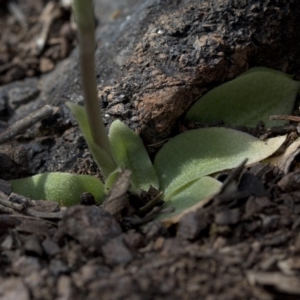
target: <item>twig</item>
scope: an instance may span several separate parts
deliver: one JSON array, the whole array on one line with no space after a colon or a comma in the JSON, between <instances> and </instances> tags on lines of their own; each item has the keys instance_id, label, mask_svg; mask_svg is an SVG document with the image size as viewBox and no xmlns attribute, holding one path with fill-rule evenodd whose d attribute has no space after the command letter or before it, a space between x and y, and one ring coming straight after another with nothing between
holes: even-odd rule
<instances>
[{"instance_id":1,"label":"twig","mask_svg":"<svg viewBox=\"0 0 300 300\"><path fill-rule=\"evenodd\" d=\"M3 132L0 135L0 144L1 144L14 137L20 133L31 127L33 125L39 121L52 114L55 112L56 108L49 105L45 105L45 106L38 110L30 114L12 125Z\"/></svg>"},{"instance_id":2,"label":"twig","mask_svg":"<svg viewBox=\"0 0 300 300\"><path fill-rule=\"evenodd\" d=\"M21 204L15 203L9 200L9 196L0 191L0 208L2 208L1 212L12 214L16 213L19 217L18 213L22 213L26 215L40 219L49 219L49 220L53 219L57 220L62 218L63 213L62 211L54 212L40 212L33 209L27 207L28 202L25 202ZM7 208L6 210L4 209Z\"/></svg>"},{"instance_id":3,"label":"twig","mask_svg":"<svg viewBox=\"0 0 300 300\"><path fill-rule=\"evenodd\" d=\"M54 212L40 212L30 208L28 208L23 212L26 214L30 216L35 217L41 219L49 219L49 220L53 219L57 220L62 218L63 214L63 212L62 211Z\"/></svg>"},{"instance_id":4,"label":"twig","mask_svg":"<svg viewBox=\"0 0 300 300\"><path fill-rule=\"evenodd\" d=\"M24 14L18 5L14 2L10 1L7 6L12 15L14 16L19 23L24 29L27 28L28 24L26 18Z\"/></svg>"},{"instance_id":5,"label":"twig","mask_svg":"<svg viewBox=\"0 0 300 300\"><path fill-rule=\"evenodd\" d=\"M18 212L24 211L25 205L16 203L9 201L9 197L7 195L0 191L0 205L2 205L10 208Z\"/></svg>"},{"instance_id":6,"label":"twig","mask_svg":"<svg viewBox=\"0 0 300 300\"><path fill-rule=\"evenodd\" d=\"M44 47L46 42L51 25L54 20L55 19L59 17L60 13L60 9L56 6L55 2L50 1L45 7L40 17L40 20L43 25L42 28L40 35L36 41L36 49L38 53L39 54L40 54Z\"/></svg>"},{"instance_id":7,"label":"twig","mask_svg":"<svg viewBox=\"0 0 300 300\"><path fill-rule=\"evenodd\" d=\"M216 203L215 201L216 206L218 204L227 203L233 200L237 200L247 198L251 196L251 192L250 192L246 190L241 190L243 191L235 191L231 193L226 194L222 194L216 195L214 199L215 199Z\"/></svg>"},{"instance_id":8,"label":"twig","mask_svg":"<svg viewBox=\"0 0 300 300\"><path fill-rule=\"evenodd\" d=\"M237 187L240 176L241 175L246 164L248 159L244 159L237 167L233 169L227 177L223 184L219 193L219 195L228 193L232 193Z\"/></svg>"},{"instance_id":9,"label":"twig","mask_svg":"<svg viewBox=\"0 0 300 300\"><path fill-rule=\"evenodd\" d=\"M145 217L141 218L140 217L136 215L133 217L124 217L124 224L137 225L141 225L149 222L150 221L162 211L163 207L161 207L155 206Z\"/></svg>"},{"instance_id":10,"label":"twig","mask_svg":"<svg viewBox=\"0 0 300 300\"><path fill-rule=\"evenodd\" d=\"M58 224L54 222L50 221L46 219L41 218L32 216L23 215L15 213L14 213L10 215L18 219L24 219L35 220L42 221L49 224L54 226L57 227L58 227Z\"/></svg>"},{"instance_id":11,"label":"twig","mask_svg":"<svg viewBox=\"0 0 300 300\"><path fill-rule=\"evenodd\" d=\"M300 117L298 116L282 115L272 115L274 116L270 116L270 120L285 120L292 121L300 123Z\"/></svg>"},{"instance_id":12,"label":"twig","mask_svg":"<svg viewBox=\"0 0 300 300\"><path fill-rule=\"evenodd\" d=\"M90 132L94 143L104 150L111 160L115 163L111 148L110 144L103 121L98 100L98 94L96 78L95 61L95 50L96 46L95 35L95 26L93 4L92 0L73 0L73 6L78 28L79 46L79 51L81 72L82 84L85 102L85 108L88 119L88 123L90 128ZM116 163L115 168L117 167Z\"/></svg>"},{"instance_id":13,"label":"twig","mask_svg":"<svg viewBox=\"0 0 300 300\"><path fill-rule=\"evenodd\" d=\"M13 209L5 206L1 204L0 205L0 214L11 215L15 213L17 212Z\"/></svg>"},{"instance_id":14,"label":"twig","mask_svg":"<svg viewBox=\"0 0 300 300\"><path fill-rule=\"evenodd\" d=\"M162 191L160 192L150 201L145 205L139 209L138 213L140 214L144 214L148 212L155 207L157 203L161 200L161 197L163 193Z\"/></svg>"}]
</instances>

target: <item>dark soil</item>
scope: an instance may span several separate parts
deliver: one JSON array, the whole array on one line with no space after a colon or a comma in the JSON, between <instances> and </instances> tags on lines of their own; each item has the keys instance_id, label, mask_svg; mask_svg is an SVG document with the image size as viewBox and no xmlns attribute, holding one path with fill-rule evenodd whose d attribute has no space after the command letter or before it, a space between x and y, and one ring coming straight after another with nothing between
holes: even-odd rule
<instances>
[{"instance_id":1,"label":"dark soil","mask_svg":"<svg viewBox=\"0 0 300 300\"><path fill-rule=\"evenodd\" d=\"M0 147L0 299L70 299L208 299L300 299L300 176L297 154L290 162L285 174L280 168L259 164L245 170L235 193L217 196L197 210L184 216L179 223L168 227L158 222L149 222L143 225L136 225L136 219L110 215L104 208L91 205L80 205L65 209L50 201L35 201L12 194L7 180L32 174L55 170L100 175L74 122L63 104L65 100L82 102L79 90L76 51L67 57L74 44L74 33L69 19L70 10L54 2L59 14L53 22L42 51L36 54L35 42L40 33L40 17L47 1L20 1L15 3L25 15L25 26L7 9L8 1L0 0L0 84L11 83L0 87L0 133L15 121L47 103L59 106L57 112ZM159 140L179 131L174 124L194 99L218 83L234 77L252 65L263 65L296 72L299 67L298 61L292 59L299 48L299 40L294 38L292 25L300 11L298 3L291 9L288 1L278 4L266 1L269 10L259 10L260 5L254 1L249 6L233 1L226 2L227 20L216 19L214 14L209 15L209 7L203 2L200 17L197 13L198 3L191 1L132 1L117 5L117 1L97 1L96 12L101 4L105 9L97 32L99 43L98 60L112 62L107 66L103 61L101 69L109 79L99 80L100 94L108 123L116 116L124 119L134 128L141 129L150 142L156 132ZM214 34L210 32L201 63L197 59L197 52L192 47L193 58L188 50L194 38L202 29L209 33L210 18L214 19ZM151 26L162 21L167 33L160 42L160 50L152 61L155 43L151 40ZM107 35L119 55L113 63L105 45ZM234 33L235 27L253 29L253 45L249 42L247 33L241 31L239 40ZM123 47L126 36L120 41L119 37L125 29L139 39ZM167 51L176 44L186 46L181 56ZM287 132L298 136L296 124L287 129L279 128L281 133ZM171 112L163 112L164 98L168 93ZM244 10L250 14L253 22L247 24L240 13ZM289 52L284 58L279 45L283 39ZM114 73L114 69L122 60L126 60L120 73ZM197 32L197 16L205 23L201 30ZM283 23L285 35L275 35ZM155 106L155 90L160 94L159 103ZM257 28L253 20L258 20L266 27ZM253 130L256 135L264 134L265 130ZM232 12L236 23L228 21ZM222 10L223 2L212 11ZM133 22L128 26L129 12ZM151 107L153 120L149 121ZM157 18L165 12L167 17ZM268 57L267 47L272 48ZM52 68L53 72L42 76ZM163 73L154 73L155 68ZM203 78L199 74L200 64ZM135 98L131 103L128 96Z\"/></svg>"},{"instance_id":2,"label":"dark soil","mask_svg":"<svg viewBox=\"0 0 300 300\"><path fill-rule=\"evenodd\" d=\"M275 168L260 165L251 169L249 173L245 173L241 181L239 193L216 197L205 207L188 214L182 218L177 227L167 228L158 222L150 223L138 228L125 226L124 222L118 223L115 218L100 208L93 206L75 206L64 211L62 219L57 206L46 202L21 201L15 196L8 197L1 193L1 287L0 291L2 299L196 299L200 297L204 299L299 299L300 292L299 263L300 244L299 233L299 205L300 201L299 184L299 170L284 176Z\"/></svg>"}]
</instances>

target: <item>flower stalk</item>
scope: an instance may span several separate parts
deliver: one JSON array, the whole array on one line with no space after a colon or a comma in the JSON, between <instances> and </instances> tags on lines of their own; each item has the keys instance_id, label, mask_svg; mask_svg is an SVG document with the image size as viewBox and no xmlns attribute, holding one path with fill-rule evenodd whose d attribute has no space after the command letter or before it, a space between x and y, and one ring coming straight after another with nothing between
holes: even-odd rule
<instances>
[{"instance_id":1,"label":"flower stalk","mask_svg":"<svg viewBox=\"0 0 300 300\"><path fill-rule=\"evenodd\" d=\"M80 65L81 69L82 85L85 102L85 108L88 120L90 130L93 141L96 144L105 151L112 161L115 161L112 153L110 144L102 118L101 112L98 101L98 96L95 67L95 57L94 53L96 48L95 37L95 23L93 5L93 0L73 0L73 9L75 14L76 22L78 27L79 47Z\"/></svg>"}]
</instances>

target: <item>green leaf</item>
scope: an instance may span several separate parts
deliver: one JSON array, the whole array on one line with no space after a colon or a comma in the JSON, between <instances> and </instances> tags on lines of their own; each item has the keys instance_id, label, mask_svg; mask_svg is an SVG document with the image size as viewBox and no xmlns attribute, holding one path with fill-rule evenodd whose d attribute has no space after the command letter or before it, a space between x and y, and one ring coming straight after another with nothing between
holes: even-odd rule
<instances>
[{"instance_id":1,"label":"green leaf","mask_svg":"<svg viewBox=\"0 0 300 300\"><path fill-rule=\"evenodd\" d=\"M223 183L211 177L205 176L200 178L199 178L190 182L176 191L176 193L172 195L170 199L165 199L167 206L171 206L175 208L174 212L159 215L159 219L161 220L172 217L178 215L195 205L202 200L207 197L211 195L216 194L220 189Z\"/></svg>"},{"instance_id":2,"label":"green leaf","mask_svg":"<svg viewBox=\"0 0 300 300\"><path fill-rule=\"evenodd\" d=\"M86 112L84 107L74 104L68 101L67 104L78 123L82 133L86 141L90 151L95 161L105 177L108 177L110 173L112 173L117 167L116 163L110 158L108 154L95 143L93 141L92 137L88 123Z\"/></svg>"},{"instance_id":3,"label":"green leaf","mask_svg":"<svg viewBox=\"0 0 300 300\"><path fill-rule=\"evenodd\" d=\"M177 136L166 143L158 153L155 159L154 164L160 183L160 187L164 192L166 198L170 198L174 192L186 184L203 176L209 175L227 169L234 168L246 158L248 158L248 164L260 161L270 156L281 146L285 139L285 136L273 138L266 141L262 141L247 134L235 130L223 128L202 128L204 129L191 130Z\"/></svg>"},{"instance_id":4,"label":"green leaf","mask_svg":"<svg viewBox=\"0 0 300 300\"><path fill-rule=\"evenodd\" d=\"M270 121L269 118L272 115L284 115L291 114L297 93L300 87L300 82L294 81L287 75L279 71L272 70L265 68L255 68L248 71L235 79L224 84L210 91L194 104L188 112L185 118L204 123L212 123L222 121L232 126L244 125L247 126L255 126L259 120L263 120L268 127L277 125L281 125L283 121Z\"/></svg>"},{"instance_id":5,"label":"green leaf","mask_svg":"<svg viewBox=\"0 0 300 300\"><path fill-rule=\"evenodd\" d=\"M284 76L290 79L294 78L293 77L293 75L290 75L280 71L264 67L254 67L249 69L240 75L237 77L239 77L250 74L250 73L265 72L269 72L279 75Z\"/></svg>"},{"instance_id":6,"label":"green leaf","mask_svg":"<svg viewBox=\"0 0 300 300\"><path fill-rule=\"evenodd\" d=\"M114 171L115 172L110 173L108 177L106 178L104 188L105 186L105 193L108 194L111 188L119 176L121 174L122 170L123 169L119 168Z\"/></svg>"},{"instance_id":7,"label":"green leaf","mask_svg":"<svg viewBox=\"0 0 300 300\"><path fill-rule=\"evenodd\" d=\"M21 179L11 180L12 192L16 193L35 200L53 200L64 206L69 206L81 203L80 202L80 195L85 192L91 193L94 197L97 203L101 203L105 196L103 183L98 179L92 176L55 172L45 173Z\"/></svg>"},{"instance_id":8,"label":"green leaf","mask_svg":"<svg viewBox=\"0 0 300 300\"><path fill-rule=\"evenodd\" d=\"M147 191L151 185L156 188L158 188L159 184L155 169L154 168L148 154L140 137L123 123L119 120L115 120L110 127L109 133L109 137L111 144L112 151L116 160L118 164L124 168L129 168L132 172L131 181L135 189L141 189Z\"/></svg>"}]
</instances>

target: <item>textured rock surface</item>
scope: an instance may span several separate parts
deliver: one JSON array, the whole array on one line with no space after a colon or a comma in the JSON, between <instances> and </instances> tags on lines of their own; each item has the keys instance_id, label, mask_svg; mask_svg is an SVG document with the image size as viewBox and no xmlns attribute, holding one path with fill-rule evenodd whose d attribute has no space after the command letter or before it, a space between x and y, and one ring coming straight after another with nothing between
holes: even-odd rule
<instances>
[{"instance_id":1,"label":"textured rock surface","mask_svg":"<svg viewBox=\"0 0 300 300\"><path fill-rule=\"evenodd\" d=\"M148 142L156 141L170 134L176 120L185 112L187 108L211 87L219 83L233 78L253 65L262 65L290 72L296 71L299 66L299 60L296 55L299 49L299 33L294 29L300 13L300 4L289 1L253 1L160 1L148 0L136 6L135 10L123 20L114 23L98 32L99 47L97 51L97 66L99 91L104 107L120 118L135 121L139 131ZM44 90L44 94L58 95L68 98L79 90L77 72L69 73L69 69L76 70L75 52L69 66L62 73L68 78L67 82L60 80L64 92L56 85L56 91ZM56 79L53 75L45 79L46 84L51 77Z\"/></svg>"}]
</instances>

